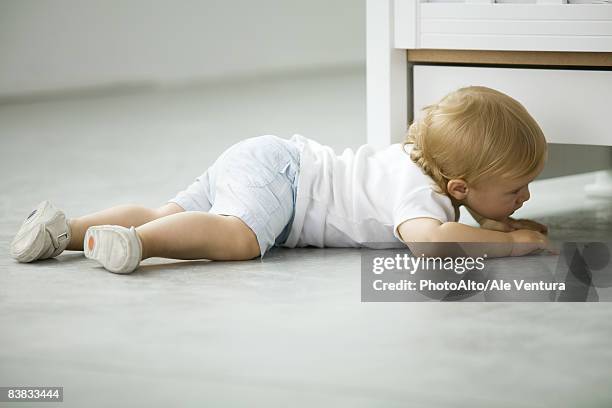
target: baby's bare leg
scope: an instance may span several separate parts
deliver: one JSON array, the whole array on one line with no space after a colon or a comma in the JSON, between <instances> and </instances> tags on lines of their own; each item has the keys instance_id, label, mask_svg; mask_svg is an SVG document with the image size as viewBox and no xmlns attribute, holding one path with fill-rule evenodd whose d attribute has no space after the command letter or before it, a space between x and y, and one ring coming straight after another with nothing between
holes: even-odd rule
<instances>
[{"instance_id":1,"label":"baby's bare leg","mask_svg":"<svg viewBox=\"0 0 612 408\"><path fill-rule=\"evenodd\" d=\"M162 217L184 211L180 206L174 203L168 203L158 208L153 209L137 205L121 205L110 208L91 214L69 220L72 236L69 244L66 250L73 250L82 251L85 232L90 226L103 225L118 225L126 227L134 226L137 227L144 224Z\"/></svg>"},{"instance_id":2,"label":"baby's bare leg","mask_svg":"<svg viewBox=\"0 0 612 408\"><path fill-rule=\"evenodd\" d=\"M142 259L153 257L160 257L176 259L242 260L246 260L254 258L260 255L260 248L254 232L238 217L213 214L205 212L196 212L190 211L173 214L152 221L140 226L136 230L141 240L143 248Z\"/></svg>"}]
</instances>

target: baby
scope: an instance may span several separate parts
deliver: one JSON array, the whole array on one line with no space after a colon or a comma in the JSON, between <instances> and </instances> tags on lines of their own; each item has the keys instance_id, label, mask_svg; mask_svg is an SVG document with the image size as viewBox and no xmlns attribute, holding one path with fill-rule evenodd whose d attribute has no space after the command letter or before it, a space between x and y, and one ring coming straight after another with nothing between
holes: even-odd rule
<instances>
[{"instance_id":1,"label":"baby","mask_svg":"<svg viewBox=\"0 0 612 408\"><path fill-rule=\"evenodd\" d=\"M391 248L408 246L414 252L432 254L421 243L450 242L474 242L490 245L488 256L516 256L547 248L546 227L534 221L509 218L530 197L528 185L543 169L548 147L540 127L519 102L500 92L486 87L466 87L451 93L436 104L425 107L422 116L410 126L406 141L377 150L368 145L336 155L331 148L296 134L289 140L267 135L247 139L230 147L194 182L161 207L152 209L136 205L121 205L78 218L66 219L65 214L44 200L25 220L10 246L11 255L21 263L58 256L64 250L84 251L85 256L96 260L113 273L131 273L144 258L159 257L178 259L249 260L265 254L272 246L361 247ZM458 223L460 205L465 206L480 224L479 228Z\"/></svg>"}]
</instances>

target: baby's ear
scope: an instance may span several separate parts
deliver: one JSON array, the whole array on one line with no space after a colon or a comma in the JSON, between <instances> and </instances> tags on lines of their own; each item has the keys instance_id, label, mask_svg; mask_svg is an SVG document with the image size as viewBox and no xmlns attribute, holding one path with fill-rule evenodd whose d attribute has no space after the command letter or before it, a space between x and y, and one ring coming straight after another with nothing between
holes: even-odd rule
<instances>
[{"instance_id":1,"label":"baby's ear","mask_svg":"<svg viewBox=\"0 0 612 408\"><path fill-rule=\"evenodd\" d=\"M450 179L447 184L447 192L457 200L464 200L467 195L469 189L467 183L462 179Z\"/></svg>"}]
</instances>

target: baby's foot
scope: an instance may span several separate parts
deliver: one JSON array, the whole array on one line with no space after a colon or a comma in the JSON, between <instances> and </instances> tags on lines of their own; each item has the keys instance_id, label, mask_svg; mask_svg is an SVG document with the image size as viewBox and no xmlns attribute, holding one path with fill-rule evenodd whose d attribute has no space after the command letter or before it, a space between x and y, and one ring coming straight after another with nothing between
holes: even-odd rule
<instances>
[{"instance_id":1,"label":"baby's foot","mask_svg":"<svg viewBox=\"0 0 612 408\"><path fill-rule=\"evenodd\" d=\"M64 213L56 208L48 201L42 201L30 214L23 223L10 245L10 255L19 262L31 262L36 260L54 257L63 252L69 243L71 238L71 230Z\"/></svg>"},{"instance_id":2,"label":"baby's foot","mask_svg":"<svg viewBox=\"0 0 612 408\"><path fill-rule=\"evenodd\" d=\"M87 229L84 239L84 253L87 258L93 259L101 263L104 268L113 273L125 274L133 272L138 266L142 258L142 244L134 227L128 228L115 225L103 225L99 226L93 226Z\"/></svg>"}]
</instances>

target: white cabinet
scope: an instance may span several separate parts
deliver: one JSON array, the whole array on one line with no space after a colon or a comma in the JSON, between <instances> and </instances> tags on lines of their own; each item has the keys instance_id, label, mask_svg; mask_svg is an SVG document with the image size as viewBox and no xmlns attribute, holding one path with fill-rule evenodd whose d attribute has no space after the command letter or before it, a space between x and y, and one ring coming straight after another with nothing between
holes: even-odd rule
<instances>
[{"instance_id":1,"label":"white cabinet","mask_svg":"<svg viewBox=\"0 0 612 408\"><path fill-rule=\"evenodd\" d=\"M607 125L612 109L612 3L588 4L602 1L591 0L441 0L428 2L413 0L367 0L367 103L368 143L383 145L402 140L413 113L425 104L433 102L451 90L467 85L482 85L500 89L522 102L542 126L549 142L612 145L612 135ZM423 51L430 52L428 62L414 63L408 60L408 55ZM586 69L580 64L596 65L595 69ZM436 55L445 54L446 60L436 60ZM461 52L457 61L450 61L457 55L448 55Z\"/></svg>"},{"instance_id":2,"label":"white cabinet","mask_svg":"<svg viewBox=\"0 0 612 408\"><path fill-rule=\"evenodd\" d=\"M507 1L500 3L481 1L439 1L431 2L412 0L396 0L394 6L395 48L409 49L414 48L440 49L505 50L604 52L612 50L612 4L564 4L559 1L537 2Z\"/></svg>"}]
</instances>

